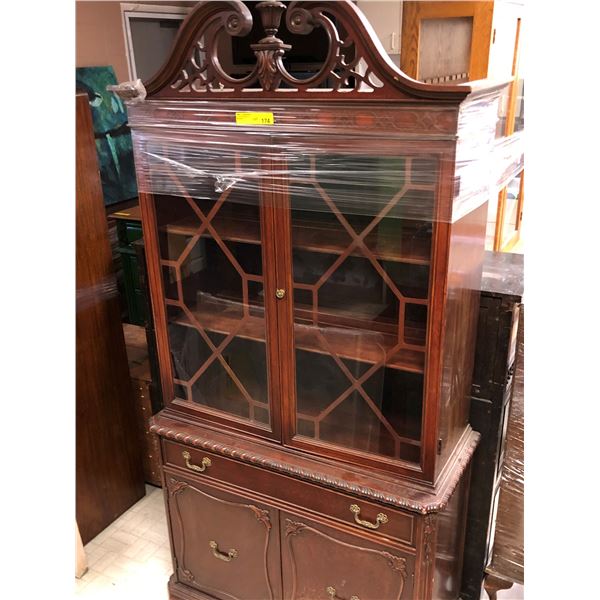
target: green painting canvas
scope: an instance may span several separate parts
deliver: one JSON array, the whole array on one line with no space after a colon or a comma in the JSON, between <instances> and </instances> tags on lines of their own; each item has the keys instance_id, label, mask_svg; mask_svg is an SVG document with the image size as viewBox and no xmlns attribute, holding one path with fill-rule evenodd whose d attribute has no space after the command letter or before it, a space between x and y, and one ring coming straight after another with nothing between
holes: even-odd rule
<instances>
[{"instance_id":1,"label":"green painting canvas","mask_svg":"<svg viewBox=\"0 0 600 600\"><path fill-rule=\"evenodd\" d=\"M85 67L76 69L76 91L87 93L91 109L102 183L105 205L110 205L137 197L137 191L131 135L128 127L126 110L120 98L106 90L107 85L117 84L115 72L111 66Z\"/></svg>"}]
</instances>

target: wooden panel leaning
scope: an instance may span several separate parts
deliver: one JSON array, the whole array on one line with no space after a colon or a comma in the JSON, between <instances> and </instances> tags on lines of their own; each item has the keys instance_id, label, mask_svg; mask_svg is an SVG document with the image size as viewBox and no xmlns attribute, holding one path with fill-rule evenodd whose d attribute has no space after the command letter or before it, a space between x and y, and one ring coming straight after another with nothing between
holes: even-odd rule
<instances>
[{"instance_id":1,"label":"wooden panel leaning","mask_svg":"<svg viewBox=\"0 0 600 600\"><path fill-rule=\"evenodd\" d=\"M84 545L145 494L132 396L115 279L112 262L90 110L87 95L77 94L76 99L77 132L76 209L76 273L77 295L76 342L76 499L77 521Z\"/></svg>"}]
</instances>

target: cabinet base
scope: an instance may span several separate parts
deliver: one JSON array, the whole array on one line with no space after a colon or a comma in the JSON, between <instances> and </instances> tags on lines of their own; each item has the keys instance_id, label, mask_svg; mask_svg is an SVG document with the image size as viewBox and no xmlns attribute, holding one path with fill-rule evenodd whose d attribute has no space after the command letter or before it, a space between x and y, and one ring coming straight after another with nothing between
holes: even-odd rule
<instances>
[{"instance_id":1,"label":"cabinet base","mask_svg":"<svg viewBox=\"0 0 600 600\"><path fill-rule=\"evenodd\" d=\"M168 584L169 600L214 600L214 597L206 595L198 591L176 581L176 577L174 573L170 578Z\"/></svg>"}]
</instances>

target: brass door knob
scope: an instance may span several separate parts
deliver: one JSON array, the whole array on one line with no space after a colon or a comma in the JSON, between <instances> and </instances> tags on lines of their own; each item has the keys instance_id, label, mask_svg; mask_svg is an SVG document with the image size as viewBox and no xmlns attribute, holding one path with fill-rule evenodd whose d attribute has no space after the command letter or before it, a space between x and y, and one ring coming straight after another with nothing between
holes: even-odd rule
<instances>
[{"instance_id":1,"label":"brass door knob","mask_svg":"<svg viewBox=\"0 0 600 600\"><path fill-rule=\"evenodd\" d=\"M277 299L283 299L285 295L285 289L277 289L275 293Z\"/></svg>"}]
</instances>

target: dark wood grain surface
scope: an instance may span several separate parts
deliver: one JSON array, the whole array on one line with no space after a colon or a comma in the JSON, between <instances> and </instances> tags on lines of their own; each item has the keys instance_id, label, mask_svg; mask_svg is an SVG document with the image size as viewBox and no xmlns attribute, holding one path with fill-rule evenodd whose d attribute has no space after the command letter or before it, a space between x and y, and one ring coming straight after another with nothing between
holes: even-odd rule
<instances>
[{"instance_id":1,"label":"dark wood grain surface","mask_svg":"<svg viewBox=\"0 0 600 600\"><path fill-rule=\"evenodd\" d=\"M90 110L86 95L77 95L76 106L77 123L76 168L76 281L77 289L76 352L76 515L83 542L85 544L145 494L139 445L134 416L134 410L116 285L110 248Z\"/></svg>"}]
</instances>

